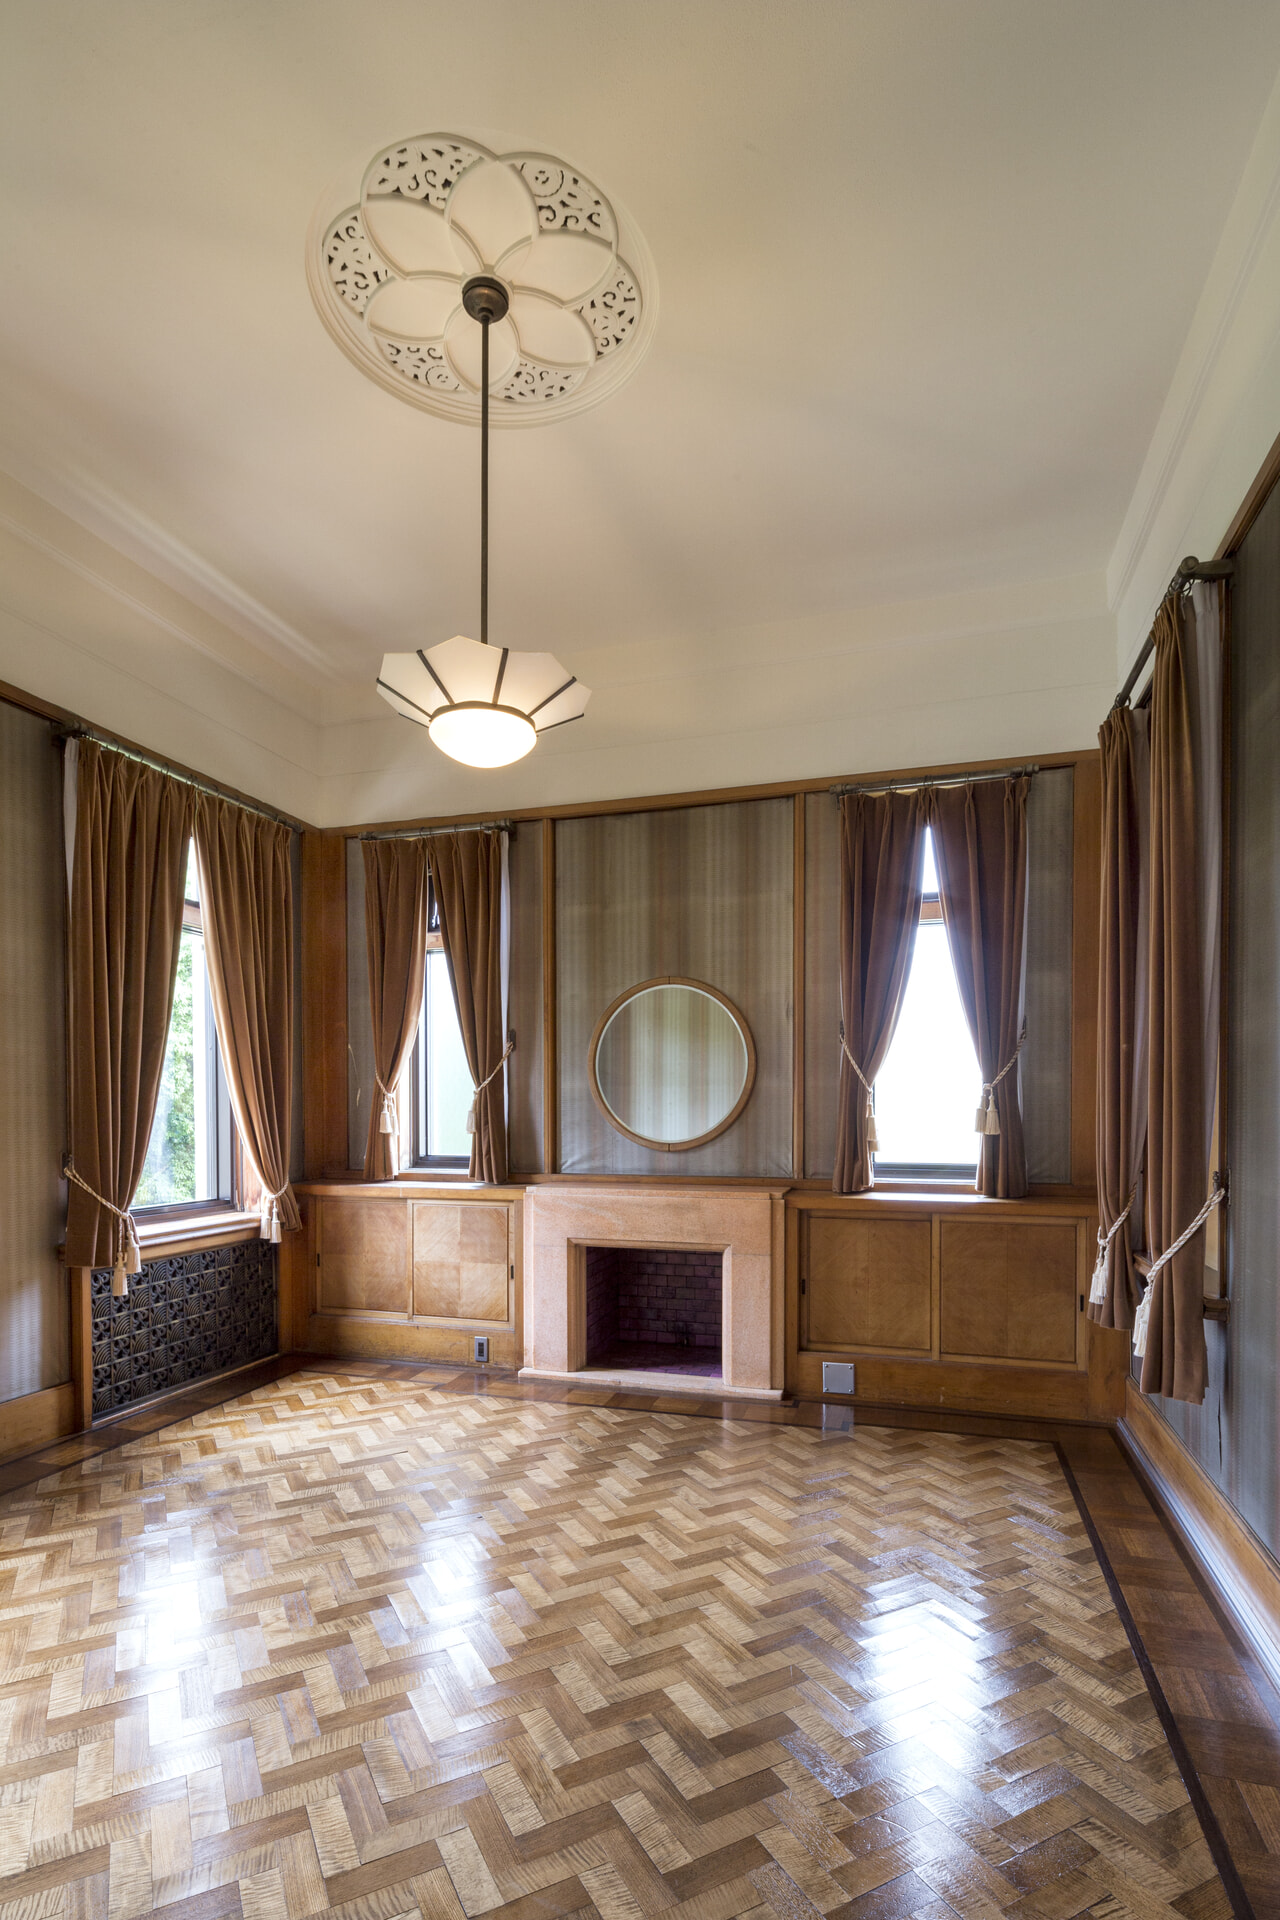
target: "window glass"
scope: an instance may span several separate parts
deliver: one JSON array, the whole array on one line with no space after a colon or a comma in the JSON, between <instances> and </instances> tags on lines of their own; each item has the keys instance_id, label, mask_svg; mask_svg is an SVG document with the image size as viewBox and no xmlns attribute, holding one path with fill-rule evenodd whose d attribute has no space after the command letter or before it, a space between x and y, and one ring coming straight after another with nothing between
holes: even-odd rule
<instances>
[{"instance_id":1,"label":"window glass","mask_svg":"<svg viewBox=\"0 0 1280 1920\"><path fill-rule=\"evenodd\" d=\"M438 948L428 951L422 1032L424 1065L424 1138L426 1159L469 1159L472 1140L465 1127L474 1091L467 1064L443 950Z\"/></svg>"},{"instance_id":2,"label":"window glass","mask_svg":"<svg viewBox=\"0 0 1280 1920\"><path fill-rule=\"evenodd\" d=\"M180 1205L219 1198L218 1093L217 1049L208 990L203 932L200 925L197 867L191 847L186 878L186 902L172 1012L158 1099L144 1168L133 1205L138 1208Z\"/></svg>"},{"instance_id":3,"label":"window glass","mask_svg":"<svg viewBox=\"0 0 1280 1920\"><path fill-rule=\"evenodd\" d=\"M967 1169L976 1166L978 1143L973 1121L981 1096L981 1074L959 996L945 928L937 913L937 883L931 837L926 833L924 863L925 900L903 1006L888 1057L875 1082L874 1101L879 1148L876 1157L878 1168Z\"/></svg>"}]
</instances>

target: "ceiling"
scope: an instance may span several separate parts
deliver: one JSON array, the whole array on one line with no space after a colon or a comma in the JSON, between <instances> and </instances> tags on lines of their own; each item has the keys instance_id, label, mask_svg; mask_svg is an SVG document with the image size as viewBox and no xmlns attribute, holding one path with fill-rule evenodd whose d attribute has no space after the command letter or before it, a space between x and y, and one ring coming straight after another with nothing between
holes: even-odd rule
<instances>
[{"instance_id":1,"label":"ceiling","mask_svg":"<svg viewBox=\"0 0 1280 1920\"><path fill-rule=\"evenodd\" d=\"M429 0L9 0L0 84L0 179L8 269L0 305L0 465L225 602L229 623L328 695L367 709L379 656L476 627L478 442L474 429L419 412L370 382L338 351L311 306L303 261L308 225L383 143L434 127L566 157L626 208L653 252L660 310L652 346L634 378L593 411L494 439L491 637L561 654L673 641L861 606L1105 569L1280 62L1280 6L1261 0L644 0L472 0L446 7Z\"/></svg>"}]
</instances>

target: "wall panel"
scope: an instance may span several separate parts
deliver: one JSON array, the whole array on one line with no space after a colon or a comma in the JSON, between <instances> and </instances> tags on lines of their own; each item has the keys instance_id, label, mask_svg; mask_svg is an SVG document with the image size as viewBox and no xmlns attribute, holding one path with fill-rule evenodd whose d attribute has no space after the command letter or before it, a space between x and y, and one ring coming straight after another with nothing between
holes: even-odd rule
<instances>
[{"instance_id":1,"label":"wall panel","mask_svg":"<svg viewBox=\"0 0 1280 1920\"><path fill-rule=\"evenodd\" d=\"M4 1090L6 1118L0 1180L0 1401L67 1381L70 1369L68 1283L56 1255L65 1224L65 1187L58 1174L66 1141L65 954L66 870L62 823L61 762L47 722L0 702L0 1084Z\"/></svg>"},{"instance_id":2,"label":"wall panel","mask_svg":"<svg viewBox=\"0 0 1280 1920\"><path fill-rule=\"evenodd\" d=\"M508 1068L509 1153L512 1177L542 1170L543 1132L543 1087L542 840L540 822L522 824L511 837L509 852L511 899L511 958L507 1025L516 1031L517 1043Z\"/></svg>"},{"instance_id":3,"label":"wall panel","mask_svg":"<svg viewBox=\"0 0 1280 1920\"><path fill-rule=\"evenodd\" d=\"M788 798L644 813L561 820L556 827L556 900L561 1171L579 1174L786 1175L791 1172L793 869L793 805ZM741 1010L751 1028L758 1056L754 1093L734 1126L703 1147L679 1154L650 1150L627 1140L607 1123L590 1094L586 1062L592 1033L603 1011L624 989L665 973L704 981L720 990Z\"/></svg>"},{"instance_id":4,"label":"wall panel","mask_svg":"<svg viewBox=\"0 0 1280 1920\"><path fill-rule=\"evenodd\" d=\"M371 1098L376 1088L365 925L365 883L362 846L358 837L346 841L347 995L348 1053L348 1164L351 1169L363 1168Z\"/></svg>"}]
</instances>

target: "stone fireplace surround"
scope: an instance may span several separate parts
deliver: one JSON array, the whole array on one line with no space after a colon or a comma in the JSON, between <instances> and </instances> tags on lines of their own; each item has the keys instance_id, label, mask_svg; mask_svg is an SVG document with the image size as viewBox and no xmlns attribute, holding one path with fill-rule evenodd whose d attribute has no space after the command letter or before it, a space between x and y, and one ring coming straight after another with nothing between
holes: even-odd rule
<instances>
[{"instance_id":1,"label":"stone fireplace surround","mask_svg":"<svg viewBox=\"0 0 1280 1920\"><path fill-rule=\"evenodd\" d=\"M527 1188L524 1211L524 1377L671 1391L672 1375L635 1369L587 1367L585 1259L588 1247L706 1250L722 1254L722 1379L682 1376L680 1392L780 1399L783 1373L783 1198L787 1185L695 1187L555 1181Z\"/></svg>"}]
</instances>

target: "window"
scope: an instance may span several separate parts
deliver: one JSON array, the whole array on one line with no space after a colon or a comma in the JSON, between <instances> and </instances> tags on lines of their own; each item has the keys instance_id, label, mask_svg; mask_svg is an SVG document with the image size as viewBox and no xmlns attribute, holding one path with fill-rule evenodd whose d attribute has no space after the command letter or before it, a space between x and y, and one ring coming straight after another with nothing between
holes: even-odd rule
<instances>
[{"instance_id":1,"label":"window","mask_svg":"<svg viewBox=\"0 0 1280 1920\"><path fill-rule=\"evenodd\" d=\"M973 1174L979 1148L973 1120L983 1091L981 1073L960 999L941 910L931 836L926 830L923 879L924 891L913 959L902 1009L887 1059L875 1081L874 1102L879 1149L876 1156L877 1172L961 1177Z\"/></svg>"},{"instance_id":2,"label":"window","mask_svg":"<svg viewBox=\"0 0 1280 1920\"><path fill-rule=\"evenodd\" d=\"M134 1202L134 1210L163 1209L232 1201L232 1125L229 1095L220 1059L207 976L196 858L193 844L188 851L183 924L173 1005L159 1095L145 1163Z\"/></svg>"},{"instance_id":3,"label":"window","mask_svg":"<svg viewBox=\"0 0 1280 1920\"><path fill-rule=\"evenodd\" d=\"M432 901L423 1004L412 1070L416 1093L414 1121L414 1162L418 1165L465 1171L470 1165L471 1139L466 1123L473 1096L473 1085L465 1054L435 905Z\"/></svg>"}]
</instances>

